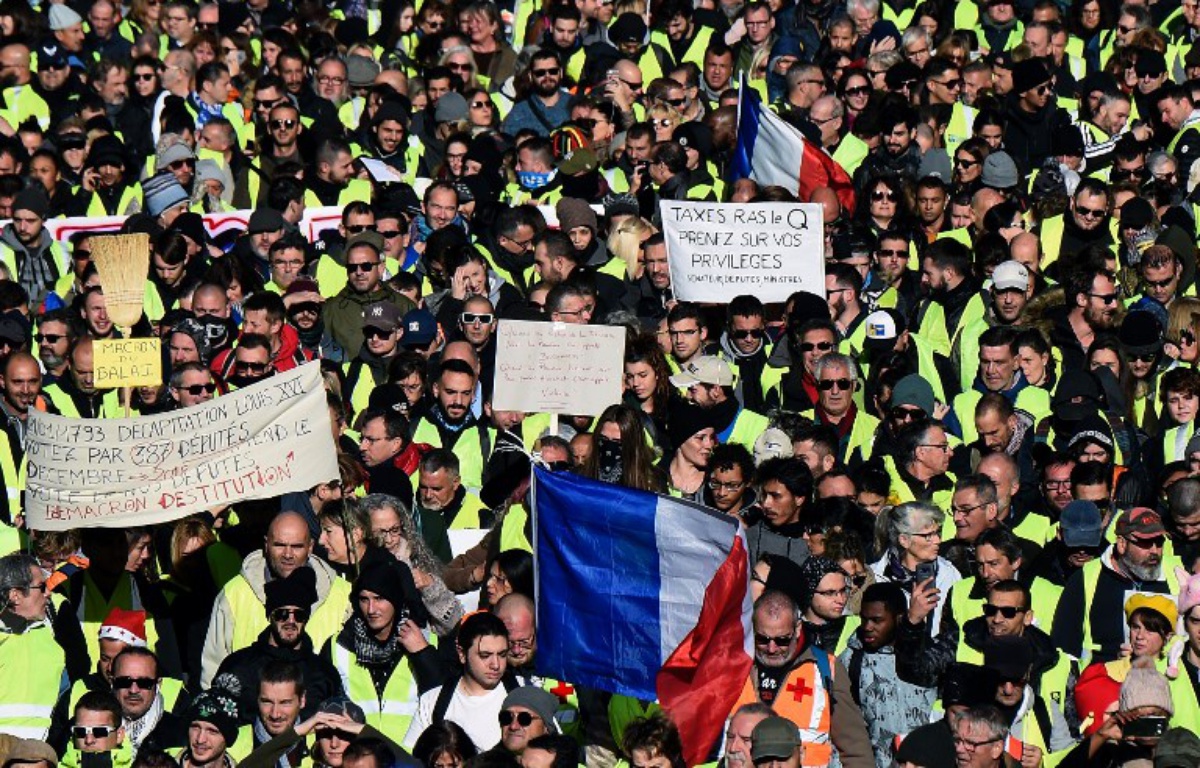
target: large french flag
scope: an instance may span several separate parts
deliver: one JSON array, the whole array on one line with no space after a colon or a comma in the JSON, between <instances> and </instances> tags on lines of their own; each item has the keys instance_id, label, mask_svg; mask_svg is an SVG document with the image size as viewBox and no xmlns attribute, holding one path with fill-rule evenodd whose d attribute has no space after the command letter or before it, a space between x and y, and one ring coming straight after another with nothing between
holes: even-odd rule
<instances>
[{"instance_id":1,"label":"large french flag","mask_svg":"<svg viewBox=\"0 0 1200 768\"><path fill-rule=\"evenodd\" d=\"M534 467L534 488L538 653L538 672L576 684L647 700L659 700L679 728L689 766L705 762L752 668L748 550L737 520L697 504Z\"/></svg>"},{"instance_id":2,"label":"large french flag","mask_svg":"<svg viewBox=\"0 0 1200 768\"><path fill-rule=\"evenodd\" d=\"M735 153L731 167L731 181L749 177L761 186L774 185L784 187L804 201L808 201L813 191L820 187L829 187L836 193L845 211L854 211L855 195L852 180L845 170L822 148L807 140L801 132L762 104L754 89L742 86Z\"/></svg>"}]
</instances>

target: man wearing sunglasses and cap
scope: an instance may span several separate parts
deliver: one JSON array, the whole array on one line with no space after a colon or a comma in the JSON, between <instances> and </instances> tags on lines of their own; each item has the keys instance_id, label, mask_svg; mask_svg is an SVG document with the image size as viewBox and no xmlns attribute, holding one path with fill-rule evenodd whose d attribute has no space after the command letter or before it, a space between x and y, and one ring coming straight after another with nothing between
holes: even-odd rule
<instances>
[{"instance_id":1,"label":"man wearing sunglasses and cap","mask_svg":"<svg viewBox=\"0 0 1200 768\"><path fill-rule=\"evenodd\" d=\"M1052 74L1042 59L1028 59L1017 63L1013 67L1013 92L1016 96L1006 113L1008 118L1004 139L1005 150L1011 155L1024 174L1040 166L1052 153L1051 141L1055 131L1069 127L1069 117L1057 105Z\"/></svg>"},{"instance_id":2,"label":"man wearing sunglasses and cap","mask_svg":"<svg viewBox=\"0 0 1200 768\"><path fill-rule=\"evenodd\" d=\"M743 407L734 396L734 375L728 363L720 357L713 355L699 355L683 365L678 373L670 377L671 385L686 392L687 399L709 413L716 432L715 437L719 443L738 443L749 449L753 448L755 440L769 425L766 417Z\"/></svg>"}]
</instances>

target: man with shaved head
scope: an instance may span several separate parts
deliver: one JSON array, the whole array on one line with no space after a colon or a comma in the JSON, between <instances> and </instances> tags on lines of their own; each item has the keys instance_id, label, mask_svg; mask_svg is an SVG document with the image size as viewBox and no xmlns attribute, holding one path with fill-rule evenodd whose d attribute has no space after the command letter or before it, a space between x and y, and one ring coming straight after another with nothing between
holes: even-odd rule
<instances>
[{"instance_id":1,"label":"man with shaved head","mask_svg":"<svg viewBox=\"0 0 1200 768\"><path fill-rule=\"evenodd\" d=\"M250 646L267 626L265 585L271 581L287 577L304 567L312 569L316 578L317 601L313 606L306 629L315 647L319 648L342 627L350 608L350 584L336 574L331 566L313 554L313 542L306 519L299 512L283 511L272 520L265 537L263 550L254 552L245 558L240 573L223 588L215 603L203 650L201 688L208 689L223 660L232 652Z\"/></svg>"}]
</instances>

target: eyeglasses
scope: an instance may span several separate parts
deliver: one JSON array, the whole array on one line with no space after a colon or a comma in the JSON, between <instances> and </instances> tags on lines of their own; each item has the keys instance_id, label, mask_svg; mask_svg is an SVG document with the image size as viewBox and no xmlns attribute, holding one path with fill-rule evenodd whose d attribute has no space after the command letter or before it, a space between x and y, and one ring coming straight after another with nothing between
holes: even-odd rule
<instances>
[{"instance_id":1,"label":"eyeglasses","mask_svg":"<svg viewBox=\"0 0 1200 768\"><path fill-rule=\"evenodd\" d=\"M338 77L326 75L319 75L316 80L322 84L326 84L341 85L345 84L347 79L344 77Z\"/></svg>"},{"instance_id":2,"label":"eyeglasses","mask_svg":"<svg viewBox=\"0 0 1200 768\"><path fill-rule=\"evenodd\" d=\"M848 587L838 589L822 590L816 590L813 594L827 599L831 599L839 596L848 597L852 590Z\"/></svg>"},{"instance_id":3,"label":"eyeglasses","mask_svg":"<svg viewBox=\"0 0 1200 768\"><path fill-rule=\"evenodd\" d=\"M966 751L973 752L980 747L1000 741L1004 738L1003 736L985 740L975 741L956 735L953 740L956 747L961 747Z\"/></svg>"},{"instance_id":4,"label":"eyeglasses","mask_svg":"<svg viewBox=\"0 0 1200 768\"><path fill-rule=\"evenodd\" d=\"M281 622L293 619L300 623L306 623L310 616L310 609L296 607L294 608L282 607L274 609L271 613L271 620L275 622Z\"/></svg>"},{"instance_id":5,"label":"eyeglasses","mask_svg":"<svg viewBox=\"0 0 1200 768\"><path fill-rule=\"evenodd\" d=\"M708 487L715 491L720 491L737 492L747 485L746 481L736 482L724 482L713 479L708 480Z\"/></svg>"},{"instance_id":6,"label":"eyeglasses","mask_svg":"<svg viewBox=\"0 0 1200 768\"><path fill-rule=\"evenodd\" d=\"M930 541L934 539L941 539L942 535L940 529L936 529L928 532L914 532L907 535L916 538L920 538L926 541Z\"/></svg>"},{"instance_id":7,"label":"eyeglasses","mask_svg":"<svg viewBox=\"0 0 1200 768\"><path fill-rule=\"evenodd\" d=\"M791 644L795 639L795 634L791 634L780 636L769 636L758 633L755 633L755 644L766 647L772 644L781 647L785 647Z\"/></svg>"},{"instance_id":8,"label":"eyeglasses","mask_svg":"<svg viewBox=\"0 0 1200 768\"><path fill-rule=\"evenodd\" d=\"M461 314L460 319L463 325L470 325L478 323L484 325L490 325L495 318L493 313L471 313L465 312Z\"/></svg>"},{"instance_id":9,"label":"eyeglasses","mask_svg":"<svg viewBox=\"0 0 1200 768\"><path fill-rule=\"evenodd\" d=\"M256 373L263 373L270 367L269 363L254 362L237 360L235 362L235 368Z\"/></svg>"},{"instance_id":10,"label":"eyeglasses","mask_svg":"<svg viewBox=\"0 0 1200 768\"><path fill-rule=\"evenodd\" d=\"M1018 615L1026 613L1027 609L1022 607L1008 606L999 606L988 603L983 606L983 613L987 618L991 618L999 614L1004 618L1010 620L1014 619Z\"/></svg>"},{"instance_id":11,"label":"eyeglasses","mask_svg":"<svg viewBox=\"0 0 1200 768\"><path fill-rule=\"evenodd\" d=\"M373 224L359 224L355 225L346 225L345 228L348 233L352 235L361 233L367 231L375 231L377 227Z\"/></svg>"},{"instance_id":12,"label":"eyeglasses","mask_svg":"<svg viewBox=\"0 0 1200 768\"><path fill-rule=\"evenodd\" d=\"M210 382L206 384L197 384L186 386L182 386L178 388L180 391L185 392L193 396L199 396L204 393L213 394L216 390L216 383Z\"/></svg>"},{"instance_id":13,"label":"eyeglasses","mask_svg":"<svg viewBox=\"0 0 1200 768\"><path fill-rule=\"evenodd\" d=\"M1118 25L1118 31L1122 34L1129 34L1135 32L1137 28L1123 25Z\"/></svg>"},{"instance_id":14,"label":"eyeglasses","mask_svg":"<svg viewBox=\"0 0 1200 768\"><path fill-rule=\"evenodd\" d=\"M142 677L118 676L113 679L112 686L115 690L125 690L132 689L135 685L142 690L146 690L154 688L157 684L157 680L150 677Z\"/></svg>"},{"instance_id":15,"label":"eyeglasses","mask_svg":"<svg viewBox=\"0 0 1200 768\"><path fill-rule=\"evenodd\" d=\"M394 331L381 328L368 326L363 328L363 334L365 339L377 338L380 339L388 339Z\"/></svg>"},{"instance_id":16,"label":"eyeglasses","mask_svg":"<svg viewBox=\"0 0 1200 768\"><path fill-rule=\"evenodd\" d=\"M981 503L970 506L952 506L952 514L957 515L967 515L976 510L988 505Z\"/></svg>"},{"instance_id":17,"label":"eyeglasses","mask_svg":"<svg viewBox=\"0 0 1200 768\"><path fill-rule=\"evenodd\" d=\"M271 130L290 130L296 127L296 120L288 118L289 119L277 119L269 121L269 126Z\"/></svg>"},{"instance_id":18,"label":"eyeglasses","mask_svg":"<svg viewBox=\"0 0 1200 768\"><path fill-rule=\"evenodd\" d=\"M817 382L818 388L822 391L829 391L837 389L845 391L851 390L854 386L854 382L847 378L839 378L835 379L823 379Z\"/></svg>"},{"instance_id":19,"label":"eyeglasses","mask_svg":"<svg viewBox=\"0 0 1200 768\"><path fill-rule=\"evenodd\" d=\"M557 67L552 68L538 69L532 71L533 75L538 78L552 76L558 76L562 70Z\"/></svg>"},{"instance_id":20,"label":"eyeglasses","mask_svg":"<svg viewBox=\"0 0 1200 768\"><path fill-rule=\"evenodd\" d=\"M894 202L896 198L894 194L889 190L876 190L871 193L871 202L878 202L885 201Z\"/></svg>"},{"instance_id":21,"label":"eyeglasses","mask_svg":"<svg viewBox=\"0 0 1200 768\"><path fill-rule=\"evenodd\" d=\"M809 353L815 350L822 352L827 352L833 349L834 345L832 342L828 342L810 343L806 342L799 345L799 351L802 353Z\"/></svg>"},{"instance_id":22,"label":"eyeglasses","mask_svg":"<svg viewBox=\"0 0 1200 768\"><path fill-rule=\"evenodd\" d=\"M1162 549L1165 543L1165 536L1154 536L1156 537L1146 538L1126 537L1126 540L1132 545L1140 549L1146 550L1151 549Z\"/></svg>"},{"instance_id":23,"label":"eyeglasses","mask_svg":"<svg viewBox=\"0 0 1200 768\"><path fill-rule=\"evenodd\" d=\"M668 330L668 334L670 338L690 337L699 333L699 329L692 328L694 329L688 329Z\"/></svg>"},{"instance_id":24,"label":"eyeglasses","mask_svg":"<svg viewBox=\"0 0 1200 768\"><path fill-rule=\"evenodd\" d=\"M1107 294L1101 294L1090 292L1086 295L1100 300L1105 305L1110 305L1115 303L1119 299L1119 294L1115 293Z\"/></svg>"},{"instance_id":25,"label":"eyeglasses","mask_svg":"<svg viewBox=\"0 0 1200 768\"><path fill-rule=\"evenodd\" d=\"M68 337L63 334L45 334L39 333L34 336L35 341L39 344L47 343L50 344L55 344Z\"/></svg>"},{"instance_id":26,"label":"eyeglasses","mask_svg":"<svg viewBox=\"0 0 1200 768\"><path fill-rule=\"evenodd\" d=\"M729 334L730 338L737 340L745 340L750 338L761 339L765 337L765 330L760 328L753 329L747 329L730 331Z\"/></svg>"},{"instance_id":27,"label":"eyeglasses","mask_svg":"<svg viewBox=\"0 0 1200 768\"><path fill-rule=\"evenodd\" d=\"M541 718L527 711L515 712L505 710L499 713L498 719L501 727L510 727L514 721L521 727L528 727L536 720L540 720Z\"/></svg>"},{"instance_id":28,"label":"eyeglasses","mask_svg":"<svg viewBox=\"0 0 1200 768\"><path fill-rule=\"evenodd\" d=\"M370 262L348 263L347 262L346 267L347 272L352 274L358 272L369 272L377 267L381 263L377 261Z\"/></svg>"},{"instance_id":29,"label":"eyeglasses","mask_svg":"<svg viewBox=\"0 0 1200 768\"><path fill-rule=\"evenodd\" d=\"M72 738L80 740L85 739L90 735L97 739L104 739L117 730L114 726L74 726L71 728Z\"/></svg>"}]
</instances>

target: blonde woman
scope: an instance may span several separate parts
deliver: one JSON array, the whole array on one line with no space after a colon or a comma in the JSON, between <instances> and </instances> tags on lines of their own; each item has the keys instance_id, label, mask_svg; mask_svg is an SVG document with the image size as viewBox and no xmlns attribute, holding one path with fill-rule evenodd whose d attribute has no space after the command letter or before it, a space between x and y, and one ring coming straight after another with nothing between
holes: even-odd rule
<instances>
[{"instance_id":1,"label":"blonde woman","mask_svg":"<svg viewBox=\"0 0 1200 768\"><path fill-rule=\"evenodd\" d=\"M469 89L473 89L479 87L478 74L478 67L471 48L461 45L445 49L438 60L438 65L446 67L464 83L459 92L465 92Z\"/></svg>"},{"instance_id":2,"label":"blonde woman","mask_svg":"<svg viewBox=\"0 0 1200 768\"><path fill-rule=\"evenodd\" d=\"M632 216L624 219L611 229L607 242L608 249L617 257L624 260L627 266L627 276L630 281L635 281L640 278L643 271L641 256L642 243L658 231L650 222L643 218Z\"/></svg>"},{"instance_id":3,"label":"blonde woman","mask_svg":"<svg viewBox=\"0 0 1200 768\"><path fill-rule=\"evenodd\" d=\"M670 141L675 128L682 123L682 116L678 110L660 102L652 105L646 112L646 120L653 126L656 142Z\"/></svg>"}]
</instances>

